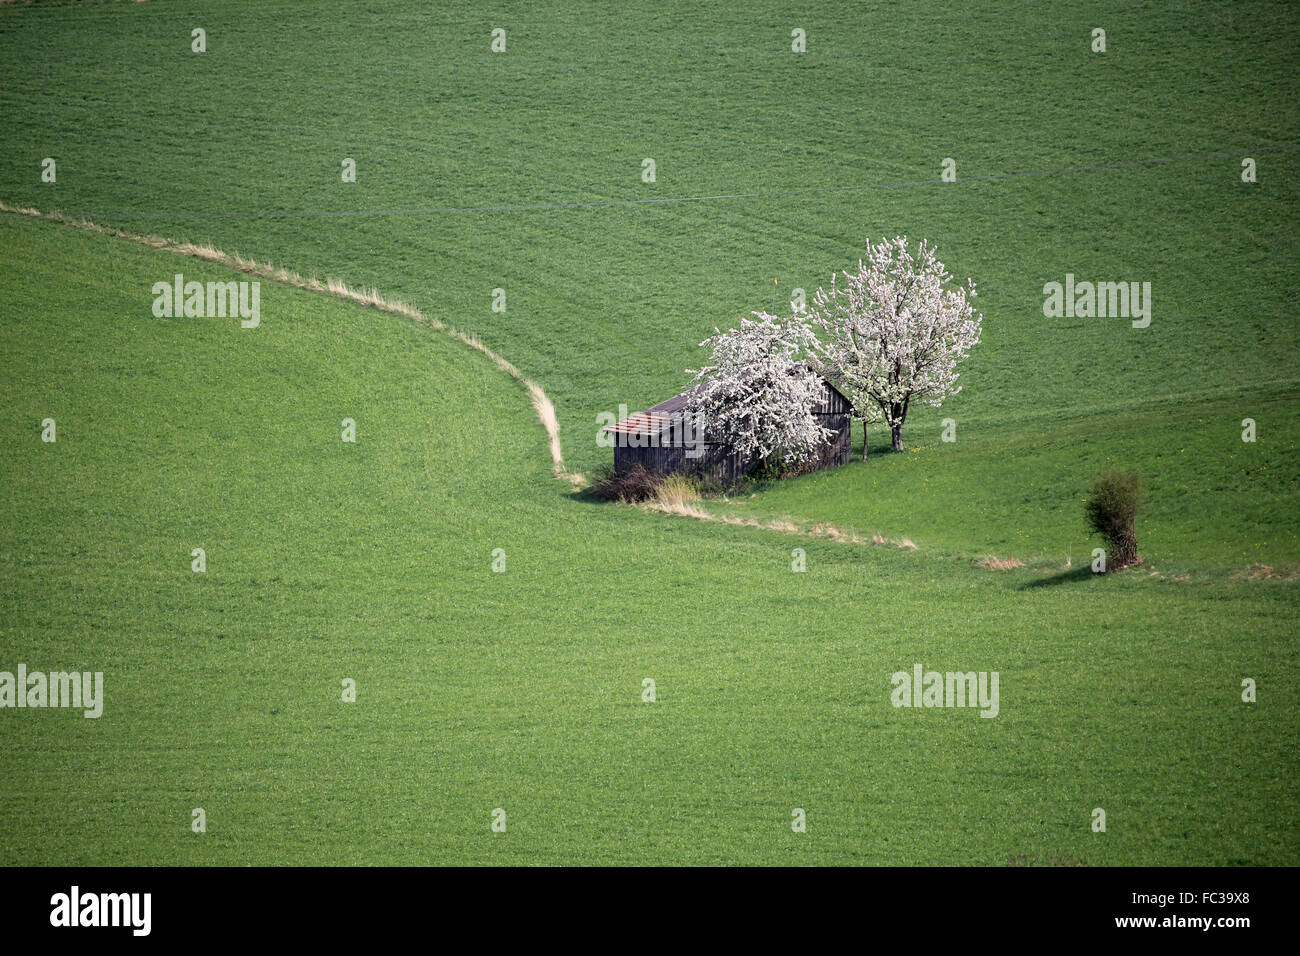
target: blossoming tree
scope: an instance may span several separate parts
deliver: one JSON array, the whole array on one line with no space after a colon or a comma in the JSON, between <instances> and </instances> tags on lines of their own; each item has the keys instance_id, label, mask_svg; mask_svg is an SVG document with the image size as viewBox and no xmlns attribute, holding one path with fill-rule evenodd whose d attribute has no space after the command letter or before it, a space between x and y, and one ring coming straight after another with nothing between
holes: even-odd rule
<instances>
[{"instance_id":1,"label":"blossoming tree","mask_svg":"<svg viewBox=\"0 0 1300 956\"><path fill-rule=\"evenodd\" d=\"M960 390L956 366L980 340L982 317L971 304L976 289L969 279L964 287L950 285L952 279L927 240L921 240L913 253L905 236L867 244L867 254L855 272L842 272L843 286L833 274L830 292L819 287L809 311L810 322L821 332L811 349L815 366L838 385L853 404L855 416L866 422L883 420L890 426L893 449L903 451L901 431L910 407L915 403L937 407ZM868 455L864 428L863 459Z\"/></svg>"},{"instance_id":2,"label":"blossoming tree","mask_svg":"<svg viewBox=\"0 0 1300 956\"><path fill-rule=\"evenodd\" d=\"M747 459L760 458L765 468L772 459L792 466L809 460L831 433L816 420L813 411L822 396L822 381L801 358L816 345L812 329L798 319L782 319L757 311L752 319L742 318L740 327L723 332L715 328L715 334L700 344L711 350L711 364L692 372L698 384L687 403L686 414L696 416L696 423Z\"/></svg>"}]
</instances>

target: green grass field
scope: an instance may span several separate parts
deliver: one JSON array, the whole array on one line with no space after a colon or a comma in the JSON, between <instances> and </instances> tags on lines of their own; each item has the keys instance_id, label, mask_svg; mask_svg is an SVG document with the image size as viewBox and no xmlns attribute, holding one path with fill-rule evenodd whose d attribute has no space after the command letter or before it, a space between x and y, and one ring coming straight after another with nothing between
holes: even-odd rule
<instances>
[{"instance_id":1,"label":"green grass field","mask_svg":"<svg viewBox=\"0 0 1300 956\"><path fill-rule=\"evenodd\" d=\"M954 273L977 282L986 326L953 402L909 418L906 450L704 504L714 514L813 523L914 540L917 550L864 546L596 503L553 477L545 434L520 385L456 339L388 313L263 280L260 328L229 319L155 319L155 281L249 279L220 266L34 218L0 214L0 443L0 670L103 670L106 714L0 710L0 864L592 863L999 864L1019 854L1105 864L1300 864L1296 817L1298 510L1296 269L1300 13L1282 3L1025 7L912 3L898 7L658 4L614 13L558 1L478 12L387 2L301 4L273 1L0 7L0 200L253 256L396 296L487 343L554 399L567 467L590 472L611 457L595 443L598 412L643 408L680 390L704 336L799 286L810 292L855 260L866 235L929 235ZM1092 577L1081 500L1098 469L1136 466L1147 478L1139 570ZM888 675L914 665L1001 673L1001 713L892 708ZM1065 276L1152 282L1154 320L1044 318L1042 285ZM1183 157L1184 161L988 180L975 177ZM499 208L703 196L735 197L692 202ZM1004 573L975 566L987 554L1026 562ZM957 158L958 183L935 183L943 157ZM1088 51L1091 27L1107 28L1108 52ZM1241 182L1241 157L1258 158L1258 183ZM808 53L790 53L791 28L807 29ZM790 572L794 547L807 549L808 574ZM507 52L488 51L494 26L507 29ZM191 28L207 30L207 53L190 52ZM357 420L357 444L340 442L341 419ZM793 807L807 809L808 832L790 832ZM1092 808L1107 809L1107 833L1090 832ZM939 442L941 418L957 421L957 442ZM357 183L340 182L342 158L357 160ZM206 809L208 832L190 832L192 808ZM42 158L57 159L57 183L41 182ZM1257 420L1259 441L1241 442L1242 418ZM1258 682L1259 703L1241 702L1244 677ZM207 573L190 572L194 547L207 550ZM57 419L57 443L39 440L44 418ZM357 680L357 702L340 701L342 679Z\"/></svg>"}]
</instances>

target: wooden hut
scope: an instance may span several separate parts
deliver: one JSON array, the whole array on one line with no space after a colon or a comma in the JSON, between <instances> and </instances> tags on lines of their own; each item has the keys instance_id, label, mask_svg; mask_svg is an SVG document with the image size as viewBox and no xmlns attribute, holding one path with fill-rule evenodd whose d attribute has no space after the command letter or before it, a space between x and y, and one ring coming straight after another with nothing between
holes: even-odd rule
<instances>
[{"instance_id":1,"label":"wooden hut","mask_svg":"<svg viewBox=\"0 0 1300 956\"><path fill-rule=\"evenodd\" d=\"M621 472L637 464L661 474L686 473L729 482L740 480L756 462L746 459L709 433L697 434L684 413L692 392L688 391L644 411L638 412L615 424L603 428L614 437L614 469ZM851 455L851 406L847 398L828 380L821 378L824 392L813 411L820 424L831 430L831 435L809 466L813 470L847 463Z\"/></svg>"}]
</instances>

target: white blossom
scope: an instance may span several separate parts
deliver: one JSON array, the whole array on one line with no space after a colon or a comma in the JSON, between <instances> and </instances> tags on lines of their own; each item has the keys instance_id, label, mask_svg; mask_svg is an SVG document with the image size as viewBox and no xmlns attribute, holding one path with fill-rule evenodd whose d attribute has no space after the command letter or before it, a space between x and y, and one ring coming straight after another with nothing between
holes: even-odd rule
<instances>
[{"instance_id":1,"label":"white blossom","mask_svg":"<svg viewBox=\"0 0 1300 956\"><path fill-rule=\"evenodd\" d=\"M894 449L902 450L901 429L911 404L937 406L960 391L956 366L980 340L982 317L969 302L976 296L974 285L950 286L951 277L926 239L921 240L913 254L905 236L867 244L867 254L855 272L832 277L830 292L819 287L809 312L810 320L821 333L813 350L814 365L839 386L863 421L883 421L890 425Z\"/></svg>"},{"instance_id":2,"label":"white blossom","mask_svg":"<svg viewBox=\"0 0 1300 956\"><path fill-rule=\"evenodd\" d=\"M798 319L781 319L766 313L754 313L754 319L742 318L740 328L718 331L699 345L711 349L711 363L698 371L690 370L699 384L692 391L686 410L713 439L724 442L745 459L775 460L791 466L810 460L832 433L817 421L813 412L824 396L824 383L802 358L817 345L811 329Z\"/></svg>"}]
</instances>

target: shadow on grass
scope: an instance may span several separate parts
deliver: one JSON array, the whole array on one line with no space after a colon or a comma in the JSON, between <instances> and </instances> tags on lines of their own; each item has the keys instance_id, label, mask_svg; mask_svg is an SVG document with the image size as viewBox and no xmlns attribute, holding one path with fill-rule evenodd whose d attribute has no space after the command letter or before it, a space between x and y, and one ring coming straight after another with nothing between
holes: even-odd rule
<instances>
[{"instance_id":1,"label":"shadow on grass","mask_svg":"<svg viewBox=\"0 0 1300 956\"><path fill-rule=\"evenodd\" d=\"M1103 576L1094 573L1089 565L1085 564L1073 569L1034 580L1021 585L1020 590L1026 590L1050 587L1079 582Z\"/></svg>"},{"instance_id":2,"label":"shadow on grass","mask_svg":"<svg viewBox=\"0 0 1300 956\"><path fill-rule=\"evenodd\" d=\"M699 489L703 500L724 497L747 497L757 495L784 484L814 477L824 477L842 470L858 467L870 467L873 460L903 454L895 450L887 439L871 447L868 461L861 461L861 441L857 442L844 465L824 467L801 473L790 473L783 475L752 473L733 482L708 481ZM566 498L585 504L602 505L614 503L595 494L590 484L585 488L564 492ZM595 468L592 474L594 480L612 472L612 463Z\"/></svg>"},{"instance_id":3,"label":"shadow on grass","mask_svg":"<svg viewBox=\"0 0 1300 956\"><path fill-rule=\"evenodd\" d=\"M866 464L870 464L873 459L884 458L907 453L895 450L890 443L886 442L882 444L873 444L869 449ZM849 463L857 463L862 464L861 449L860 443L855 446L850 456Z\"/></svg>"}]
</instances>

